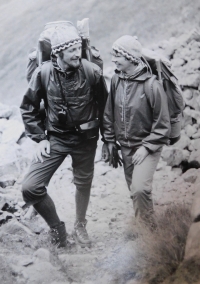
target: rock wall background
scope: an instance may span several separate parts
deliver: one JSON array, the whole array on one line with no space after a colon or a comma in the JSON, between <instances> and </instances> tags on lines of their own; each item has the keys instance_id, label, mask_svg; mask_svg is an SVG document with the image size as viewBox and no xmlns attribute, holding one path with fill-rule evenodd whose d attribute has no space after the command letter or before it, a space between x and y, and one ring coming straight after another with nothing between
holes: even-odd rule
<instances>
[{"instance_id":1,"label":"rock wall background","mask_svg":"<svg viewBox=\"0 0 200 284\"><path fill-rule=\"evenodd\" d=\"M116 39L124 34L137 35L139 39L144 46L149 46L162 40L168 39L172 36L177 37L183 33L199 25L199 12L200 7L199 0L176 0L161 1L157 0L126 0L122 1L118 0L106 1L87 0L83 1L77 0L49 0L17 0L19 1L12 0L6 1L0 0L1 21L0 32L0 67L0 102L7 104L20 104L23 93L26 87L25 70L27 62L27 55L30 49L36 45L38 37L47 22L59 20L69 20L76 24L77 20L81 20L87 16L90 20L91 42L100 50L105 64L105 68L109 68L111 59L110 52L112 44Z\"/></svg>"},{"instance_id":2,"label":"rock wall background","mask_svg":"<svg viewBox=\"0 0 200 284\"><path fill-rule=\"evenodd\" d=\"M23 202L21 194L21 182L31 160L35 145L31 140L25 137L24 128L19 110L22 94L26 86L25 75L25 67L27 59L27 50L34 46L42 27L46 22L63 18L74 22L88 16L91 24L91 38L95 45L100 49L105 62L105 75L109 83L113 68L110 64L109 50L113 41L122 34L137 34L142 43L149 46L154 52L169 59L183 91L185 105L181 141L170 147L164 147L155 175L153 186L153 194L156 210L162 210L173 203L184 202L190 206L200 185L200 118L200 64L199 1L193 1L192 6L188 0L162 2L153 0L149 1L113 1L109 5L104 1L99 2L88 0L80 5L79 1L28 1L20 0L16 3L11 0L6 2L0 0L0 6L2 22L0 29L1 43L0 65L3 66L0 71L0 228L0 259L7 260L12 273L15 277L14 283L52 283L70 283L74 282L87 284L96 283L136 283L125 277L122 282L114 282L116 275L129 275L134 257L135 242L127 241L132 223L133 211L122 168L116 170L101 161L101 141L98 146L95 162L95 174L89 208L87 213L88 227L94 245L91 251L77 249L73 251L60 253L58 257L63 266L55 265L46 242L38 245L38 236L46 234L48 230L47 226L40 217L35 216L35 212L31 209L22 210ZM58 208L59 215L66 224L68 232L72 231L74 219L74 186L72 182L71 158L67 158L55 174L50 183L48 190ZM191 162L192 168L183 173L184 161ZM42 272L35 279L35 273L38 269ZM67 14L62 7L71 12ZM40 245L47 250L39 249ZM34 216L34 223L30 222Z\"/></svg>"}]
</instances>

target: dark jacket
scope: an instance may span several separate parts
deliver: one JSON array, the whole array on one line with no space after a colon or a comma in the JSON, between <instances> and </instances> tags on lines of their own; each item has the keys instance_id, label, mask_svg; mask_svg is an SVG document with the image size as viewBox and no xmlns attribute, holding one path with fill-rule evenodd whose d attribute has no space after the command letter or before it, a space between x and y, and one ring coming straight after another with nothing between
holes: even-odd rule
<instances>
[{"instance_id":1,"label":"dark jacket","mask_svg":"<svg viewBox=\"0 0 200 284\"><path fill-rule=\"evenodd\" d=\"M146 97L149 95L144 93L144 82L150 78L151 74L147 71L146 71L136 78L130 77L126 80L120 73L113 76L111 83L111 88L105 109L104 116L104 136L106 141L111 142L115 142L116 140L122 145L128 147L138 147L142 145L144 146L153 152L168 142L170 127L170 122L166 95L161 84L156 79L153 84L153 95L150 97Z\"/></svg>"},{"instance_id":2,"label":"dark jacket","mask_svg":"<svg viewBox=\"0 0 200 284\"><path fill-rule=\"evenodd\" d=\"M77 136L75 127L83 123L93 120L98 117L100 121L101 132L103 132L102 125L103 113L107 97L107 90L101 69L93 63L90 63L93 71L94 77L93 83L86 79L86 76L82 65L76 70L67 74L57 70L52 65L48 86L47 93L41 81L41 67L38 67L33 74L26 92L20 107L27 135L34 141L39 142L44 139L47 139L46 133L53 133L61 135L65 135L69 132ZM46 98L46 119L44 125L40 112L40 104L42 99ZM66 123L62 123L59 121L58 114L61 110L66 111ZM61 94L61 91L64 95L64 100Z\"/></svg>"}]
</instances>

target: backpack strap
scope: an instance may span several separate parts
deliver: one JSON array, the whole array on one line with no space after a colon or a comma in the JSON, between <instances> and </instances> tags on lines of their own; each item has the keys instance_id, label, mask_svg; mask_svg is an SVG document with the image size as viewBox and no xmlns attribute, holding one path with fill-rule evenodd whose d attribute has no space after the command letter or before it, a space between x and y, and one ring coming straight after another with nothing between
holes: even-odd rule
<instances>
[{"instance_id":1,"label":"backpack strap","mask_svg":"<svg viewBox=\"0 0 200 284\"><path fill-rule=\"evenodd\" d=\"M87 60L83 58L81 59L83 60L81 60L84 71L86 78L89 82L92 87L95 83L95 79L94 70L92 66L94 64L92 63Z\"/></svg>"},{"instance_id":2,"label":"backpack strap","mask_svg":"<svg viewBox=\"0 0 200 284\"><path fill-rule=\"evenodd\" d=\"M149 102L150 104L150 98L153 94L153 84L156 79L156 75L152 75L150 78L145 81L144 86L144 92L147 98L147 99Z\"/></svg>"},{"instance_id":3,"label":"backpack strap","mask_svg":"<svg viewBox=\"0 0 200 284\"><path fill-rule=\"evenodd\" d=\"M47 102L47 96L46 98L47 93L48 85L50 77L50 74L52 69L52 65L51 61L46 61L48 62L44 62L41 66L41 79L42 85L44 92L45 96L43 98L46 106Z\"/></svg>"}]
</instances>

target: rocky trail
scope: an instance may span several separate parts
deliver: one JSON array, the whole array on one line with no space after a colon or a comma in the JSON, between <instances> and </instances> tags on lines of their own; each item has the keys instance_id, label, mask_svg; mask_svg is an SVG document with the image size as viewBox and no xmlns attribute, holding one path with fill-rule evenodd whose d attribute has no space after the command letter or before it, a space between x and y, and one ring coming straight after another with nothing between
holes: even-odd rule
<instances>
[{"instance_id":1,"label":"rocky trail","mask_svg":"<svg viewBox=\"0 0 200 284\"><path fill-rule=\"evenodd\" d=\"M31 208L24 212L19 209L18 212L21 218L15 217L0 228L0 257L9 264L9 268L13 278L13 283L27 284L49 283L47 284L82 283L88 284L97 283L137 283L130 279L136 276L137 272L132 269L133 263L138 260L135 258L136 234L137 230L134 221L132 204L127 187L125 182L122 168L113 169L101 161L101 142L96 153L95 172L90 202L87 214L88 223L87 228L92 241L92 248L82 248L75 244L70 237L71 245L65 249L57 249L50 245L48 238L48 227L40 216L34 214ZM177 176L177 171L172 172L170 166L163 166L162 160L158 166L155 176L153 193L154 197L156 210L164 209L169 204L176 202L184 202L191 203L194 192L194 185L191 176L188 172L181 176ZM54 200L60 217L65 222L68 233L72 233L75 213L74 196L74 186L72 182L71 164L70 157L66 159L52 179L48 188L49 193ZM13 202L10 199L10 204L15 203L18 199L18 206L22 205L22 201L20 189L20 177L14 188L7 186L3 193L8 195L15 190L15 195L12 194ZM197 178L199 170L195 170L192 176ZM10 283L5 280L3 283ZM184 182L185 178L189 182Z\"/></svg>"},{"instance_id":2,"label":"rocky trail","mask_svg":"<svg viewBox=\"0 0 200 284\"><path fill-rule=\"evenodd\" d=\"M90 202L87 214L87 229L92 241L92 248L80 248L71 239L71 245L65 249L57 249L48 242L48 228L42 218L34 213L32 209L22 210L23 203L21 193L21 182L31 160L35 144L25 137L23 125L18 107L0 104L0 262L0 283L7 284L15 283L24 284L59 284L70 283L97 284L136 284L140 271L133 269L134 265L138 260L136 255L138 238L137 227L134 221L134 214L122 168L113 169L101 161L101 141L99 141L95 163L95 171ZM185 104L181 140L173 146L163 148L161 158L154 176L153 191L155 210L162 212L170 205L184 203L190 206L200 182L200 95L200 34L198 30L194 30L179 37L164 41L154 48L154 53L165 56L171 62L173 71L177 74L183 93ZM68 233L72 233L75 215L74 193L75 189L72 179L71 161L68 157L54 175L48 187L48 192L55 202L60 219L65 222ZM182 162L192 163L195 159L196 163L183 174L181 168ZM108 69L105 73L109 80L111 75Z\"/></svg>"}]
</instances>

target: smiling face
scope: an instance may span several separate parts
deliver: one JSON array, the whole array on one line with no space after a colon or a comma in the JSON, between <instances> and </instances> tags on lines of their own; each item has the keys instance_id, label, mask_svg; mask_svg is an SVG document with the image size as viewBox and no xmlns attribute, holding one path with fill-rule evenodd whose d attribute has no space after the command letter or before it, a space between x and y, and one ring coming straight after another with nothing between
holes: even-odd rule
<instances>
[{"instance_id":1,"label":"smiling face","mask_svg":"<svg viewBox=\"0 0 200 284\"><path fill-rule=\"evenodd\" d=\"M112 53L112 62L114 62L116 66L116 69L119 71L125 72L125 73L129 70L131 69L129 68L133 68L133 63L125 58L126 57L122 55L118 52L114 51Z\"/></svg>"},{"instance_id":2,"label":"smiling face","mask_svg":"<svg viewBox=\"0 0 200 284\"><path fill-rule=\"evenodd\" d=\"M59 64L62 68L63 70L67 70L76 69L80 66L80 61L82 49L82 47L81 43L77 43L70 47L69 47L61 52L57 55Z\"/></svg>"}]
</instances>

